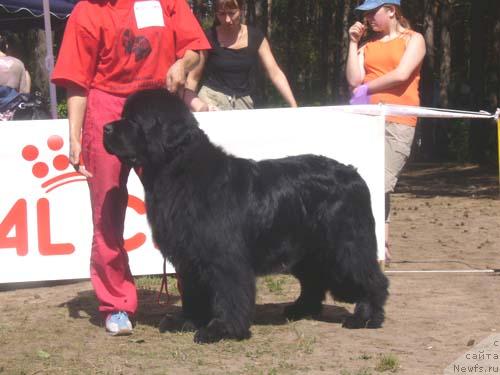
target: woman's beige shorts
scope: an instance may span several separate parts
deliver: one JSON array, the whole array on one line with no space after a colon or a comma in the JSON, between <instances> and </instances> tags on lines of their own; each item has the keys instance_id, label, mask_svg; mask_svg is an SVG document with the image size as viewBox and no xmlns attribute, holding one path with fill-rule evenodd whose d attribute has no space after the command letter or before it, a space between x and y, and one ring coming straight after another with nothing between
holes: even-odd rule
<instances>
[{"instance_id":1,"label":"woman's beige shorts","mask_svg":"<svg viewBox=\"0 0 500 375\"><path fill-rule=\"evenodd\" d=\"M415 127L391 122L387 122L385 129L385 192L388 193L393 191L397 182L399 175L405 164L410 154L412 144L415 132Z\"/></svg>"},{"instance_id":2,"label":"woman's beige shorts","mask_svg":"<svg viewBox=\"0 0 500 375\"><path fill-rule=\"evenodd\" d=\"M252 98L249 96L237 97L233 97L212 89L206 86L202 86L197 96L206 103L215 106L220 110L247 109L254 109L254 104Z\"/></svg>"}]
</instances>

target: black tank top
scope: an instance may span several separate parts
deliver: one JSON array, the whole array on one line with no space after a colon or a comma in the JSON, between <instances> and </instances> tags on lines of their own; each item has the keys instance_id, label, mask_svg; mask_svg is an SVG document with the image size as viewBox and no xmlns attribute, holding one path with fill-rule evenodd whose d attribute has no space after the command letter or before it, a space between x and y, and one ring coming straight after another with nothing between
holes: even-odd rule
<instances>
[{"instance_id":1,"label":"black tank top","mask_svg":"<svg viewBox=\"0 0 500 375\"><path fill-rule=\"evenodd\" d=\"M210 88L223 93L227 95L239 97L253 94L255 86L255 73L259 63L258 50L265 36L257 29L247 25L248 35L248 46L240 49L233 49L220 46L217 36L215 27L206 31L207 37L213 49L209 50L204 72L202 84Z\"/></svg>"}]
</instances>

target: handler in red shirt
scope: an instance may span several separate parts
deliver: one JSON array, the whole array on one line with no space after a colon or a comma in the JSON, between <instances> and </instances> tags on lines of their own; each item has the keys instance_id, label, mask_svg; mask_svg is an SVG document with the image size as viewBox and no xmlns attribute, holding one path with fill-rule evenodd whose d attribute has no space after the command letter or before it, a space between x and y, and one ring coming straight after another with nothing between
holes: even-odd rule
<instances>
[{"instance_id":1,"label":"handler in red shirt","mask_svg":"<svg viewBox=\"0 0 500 375\"><path fill-rule=\"evenodd\" d=\"M137 307L137 294L133 278L130 271L127 254L123 246L123 229L128 196L126 185L130 169L114 156L107 153L103 146L103 125L120 118L124 103L128 95L140 89L166 87L170 92L175 92L184 85L187 73L199 62L198 50L209 49L210 45L185 0L81 0L76 5L67 23L63 41L51 81L67 89L70 151L70 161L77 171L87 177L90 192L94 227L90 268L91 280L100 304L99 310L105 315L106 329L111 335L130 334L133 328L128 315L135 314Z\"/></svg>"}]
</instances>

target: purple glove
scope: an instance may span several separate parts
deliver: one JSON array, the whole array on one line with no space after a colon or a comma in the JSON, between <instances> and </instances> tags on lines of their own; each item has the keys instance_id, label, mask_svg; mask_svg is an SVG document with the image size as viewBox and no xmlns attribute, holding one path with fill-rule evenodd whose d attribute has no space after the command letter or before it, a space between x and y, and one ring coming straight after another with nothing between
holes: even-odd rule
<instances>
[{"instance_id":1,"label":"purple glove","mask_svg":"<svg viewBox=\"0 0 500 375\"><path fill-rule=\"evenodd\" d=\"M352 105L363 104L369 104L370 100L369 101L368 89L367 85L363 83L363 85L358 86L354 91L349 103Z\"/></svg>"}]
</instances>

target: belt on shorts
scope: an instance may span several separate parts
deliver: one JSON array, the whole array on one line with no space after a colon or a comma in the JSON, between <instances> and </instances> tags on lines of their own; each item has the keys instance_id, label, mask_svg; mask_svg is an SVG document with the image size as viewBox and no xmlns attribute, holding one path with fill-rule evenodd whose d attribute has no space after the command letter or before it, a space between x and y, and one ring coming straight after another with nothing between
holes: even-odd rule
<instances>
[{"instance_id":1,"label":"belt on shorts","mask_svg":"<svg viewBox=\"0 0 500 375\"><path fill-rule=\"evenodd\" d=\"M234 109L236 108L236 100L246 96L248 95L243 95L239 96L235 94L229 95L226 94L226 98L227 97L231 107Z\"/></svg>"}]
</instances>

